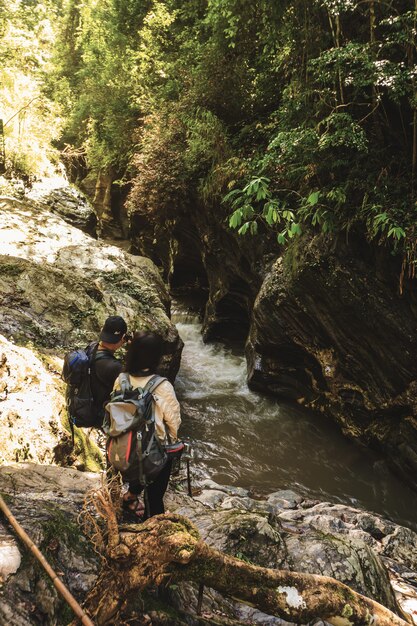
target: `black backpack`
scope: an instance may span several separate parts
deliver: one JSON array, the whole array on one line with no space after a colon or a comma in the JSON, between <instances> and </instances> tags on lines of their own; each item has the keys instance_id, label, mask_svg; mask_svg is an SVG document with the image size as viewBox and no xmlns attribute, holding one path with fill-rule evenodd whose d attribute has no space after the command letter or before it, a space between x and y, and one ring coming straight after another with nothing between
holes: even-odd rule
<instances>
[{"instance_id":1,"label":"black backpack","mask_svg":"<svg viewBox=\"0 0 417 626\"><path fill-rule=\"evenodd\" d=\"M72 439L74 444L74 426L85 428L101 428L101 421L100 408L95 403L91 388L90 376L93 363L103 358L107 358L105 354L96 356L98 347L98 342L92 342L84 349L77 349L72 351L65 355L62 376L63 380L67 383L66 394L66 403L72 435Z\"/></svg>"},{"instance_id":2,"label":"black backpack","mask_svg":"<svg viewBox=\"0 0 417 626\"><path fill-rule=\"evenodd\" d=\"M116 470L121 472L125 480L138 480L144 486L152 482L158 475L168 461L168 457L163 445L159 441L155 429L154 402L153 391L166 379L157 375L152 376L145 386L133 389L128 373L121 373L119 377L120 389L113 391L110 401L106 404L103 430L108 435L107 448L107 456L109 464Z\"/></svg>"}]
</instances>

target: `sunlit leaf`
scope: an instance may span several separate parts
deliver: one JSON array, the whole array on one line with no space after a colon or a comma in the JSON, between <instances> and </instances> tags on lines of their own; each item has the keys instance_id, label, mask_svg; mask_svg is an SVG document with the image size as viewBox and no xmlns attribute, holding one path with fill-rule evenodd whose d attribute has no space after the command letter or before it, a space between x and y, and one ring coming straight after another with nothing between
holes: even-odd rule
<instances>
[{"instance_id":1,"label":"sunlit leaf","mask_svg":"<svg viewBox=\"0 0 417 626\"><path fill-rule=\"evenodd\" d=\"M250 222L246 222L239 228L238 233L239 235L243 235L247 232L250 225Z\"/></svg>"},{"instance_id":2,"label":"sunlit leaf","mask_svg":"<svg viewBox=\"0 0 417 626\"><path fill-rule=\"evenodd\" d=\"M309 195L307 199L307 203L313 206L314 205L316 205L319 199L320 193L319 191L315 191Z\"/></svg>"}]
</instances>

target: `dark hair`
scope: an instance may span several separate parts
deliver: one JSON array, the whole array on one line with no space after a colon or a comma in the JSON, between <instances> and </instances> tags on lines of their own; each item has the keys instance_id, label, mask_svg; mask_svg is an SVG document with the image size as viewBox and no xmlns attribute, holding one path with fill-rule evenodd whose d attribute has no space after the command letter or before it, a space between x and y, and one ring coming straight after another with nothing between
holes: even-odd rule
<instances>
[{"instance_id":1,"label":"dark hair","mask_svg":"<svg viewBox=\"0 0 417 626\"><path fill-rule=\"evenodd\" d=\"M149 369L153 374L156 370L163 354L163 341L161 336L151 332L135 332L132 340L128 346L125 361L125 371L132 375L139 374L144 370Z\"/></svg>"}]
</instances>

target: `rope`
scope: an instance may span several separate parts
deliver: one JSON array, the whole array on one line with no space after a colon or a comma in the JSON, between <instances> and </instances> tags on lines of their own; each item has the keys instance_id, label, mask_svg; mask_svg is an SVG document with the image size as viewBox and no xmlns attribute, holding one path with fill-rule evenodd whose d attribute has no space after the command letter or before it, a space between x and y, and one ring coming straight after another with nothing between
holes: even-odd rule
<instances>
[{"instance_id":1,"label":"rope","mask_svg":"<svg viewBox=\"0 0 417 626\"><path fill-rule=\"evenodd\" d=\"M1 496L0 497L0 508L19 537L26 545L41 564L51 579L55 587L71 608L75 614L85 626L94 626L94 624L81 607L61 580L40 551L14 517Z\"/></svg>"}]
</instances>

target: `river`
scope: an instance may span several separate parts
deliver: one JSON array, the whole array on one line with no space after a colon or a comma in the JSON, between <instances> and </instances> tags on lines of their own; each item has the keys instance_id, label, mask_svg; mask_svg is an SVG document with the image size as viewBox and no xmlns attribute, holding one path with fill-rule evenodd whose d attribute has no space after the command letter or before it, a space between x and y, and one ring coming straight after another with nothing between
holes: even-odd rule
<instances>
[{"instance_id":1,"label":"river","mask_svg":"<svg viewBox=\"0 0 417 626\"><path fill-rule=\"evenodd\" d=\"M209 477L220 484L240 486L260 495L283 489L291 489L305 496L323 501L338 502L372 511L417 530L417 495L392 474L383 458L371 450L344 437L335 423L301 407L272 399L250 391L246 384L246 364L242 350L217 343L203 344L198 316L187 312L184 306L174 302L172 318L185 344L176 386L183 413L182 435L190 438L194 447L193 480Z\"/></svg>"}]
</instances>

